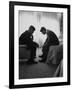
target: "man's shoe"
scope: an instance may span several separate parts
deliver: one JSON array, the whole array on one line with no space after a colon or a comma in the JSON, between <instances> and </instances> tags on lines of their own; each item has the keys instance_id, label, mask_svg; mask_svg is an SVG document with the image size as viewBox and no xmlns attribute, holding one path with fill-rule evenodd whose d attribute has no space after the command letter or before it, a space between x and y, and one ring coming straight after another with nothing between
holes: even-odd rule
<instances>
[{"instance_id":1,"label":"man's shoe","mask_svg":"<svg viewBox=\"0 0 72 90\"><path fill-rule=\"evenodd\" d=\"M46 61L46 59L43 59L38 62L42 62L45 63Z\"/></svg>"}]
</instances>

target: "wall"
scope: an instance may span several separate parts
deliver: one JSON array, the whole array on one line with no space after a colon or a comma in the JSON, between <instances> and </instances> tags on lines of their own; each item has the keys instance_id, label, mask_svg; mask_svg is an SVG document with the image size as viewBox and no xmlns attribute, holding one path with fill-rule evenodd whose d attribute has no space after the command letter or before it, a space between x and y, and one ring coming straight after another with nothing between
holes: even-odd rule
<instances>
[{"instance_id":1,"label":"wall","mask_svg":"<svg viewBox=\"0 0 72 90\"><path fill-rule=\"evenodd\" d=\"M9 0L0 0L0 90L9 90L8 85L8 81L9 83L8 79L9 81ZM71 16L72 14L72 0L21 0L22 1L29 1L30 3L30 1L34 2L34 1L38 2L42 2L43 4L43 2L48 3L63 4L70 4L71 6ZM69 86L63 86L53 87L49 87L35 88L28 88L24 90L71 90L72 90L72 77L71 79L71 85ZM71 31L72 29L72 24L71 26ZM72 75L72 71L71 72L71 77ZM72 69L72 65L71 66L71 70ZM72 64L72 61L71 60L71 64ZM19 1L20 1L20 0L16 0ZM72 17L71 20L72 22ZM72 35L72 30L71 33ZM72 47L72 42L71 45ZM17 88L16 90L18 90ZM21 89L23 90L25 89ZM72 39L72 36L71 37ZM72 48L71 49L72 51ZM72 60L72 57L71 59Z\"/></svg>"}]
</instances>

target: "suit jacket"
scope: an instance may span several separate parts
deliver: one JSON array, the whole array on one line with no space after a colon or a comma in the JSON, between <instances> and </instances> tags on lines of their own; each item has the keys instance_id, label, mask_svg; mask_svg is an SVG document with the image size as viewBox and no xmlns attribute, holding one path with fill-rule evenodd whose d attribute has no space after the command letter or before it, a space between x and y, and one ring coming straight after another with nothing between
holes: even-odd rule
<instances>
[{"instance_id":1,"label":"suit jacket","mask_svg":"<svg viewBox=\"0 0 72 90\"><path fill-rule=\"evenodd\" d=\"M19 44L26 44L31 41L33 41L33 35L29 33L31 32L27 31L24 31L26 32L22 33L19 39Z\"/></svg>"},{"instance_id":2,"label":"suit jacket","mask_svg":"<svg viewBox=\"0 0 72 90\"><path fill-rule=\"evenodd\" d=\"M44 48L45 46L58 45L59 45L59 41L57 37L54 32L53 32L49 30L47 30L47 38L44 44Z\"/></svg>"}]
</instances>

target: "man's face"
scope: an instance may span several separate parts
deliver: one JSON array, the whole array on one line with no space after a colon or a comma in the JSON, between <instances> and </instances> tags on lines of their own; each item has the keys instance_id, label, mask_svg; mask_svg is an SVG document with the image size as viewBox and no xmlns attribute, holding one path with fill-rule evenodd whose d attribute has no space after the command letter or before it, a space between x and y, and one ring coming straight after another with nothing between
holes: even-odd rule
<instances>
[{"instance_id":1,"label":"man's face","mask_svg":"<svg viewBox=\"0 0 72 90\"><path fill-rule=\"evenodd\" d=\"M46 32L44 29L42 32L41 30L42 34L44 34L45 36Z\"/></svg>"},{"instance_id":2,"label":"man's face","mask_svg":"<svg viewBox=\"0 0 72 90\"><path fill-rule=\"evenodd\" d=\"M34 33L34 29L32 27L30 30L31 35L32 34Z\"/></svg>"}]
</instances>

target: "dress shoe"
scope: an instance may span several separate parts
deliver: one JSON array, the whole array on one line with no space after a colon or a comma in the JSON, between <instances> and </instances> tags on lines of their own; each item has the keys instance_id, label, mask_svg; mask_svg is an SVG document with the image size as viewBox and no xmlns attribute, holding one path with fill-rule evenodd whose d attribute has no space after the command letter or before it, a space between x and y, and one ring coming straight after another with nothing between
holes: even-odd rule
<instances>
[{"instance_id":1,"label":"dress shoe","mask_svg":"<svg viewBox=\"0 0 72 90\"><path fill-rule=\"evenodd\" d=\"M38 62L42 62L45 63L46 61L46 59L43 59Z\"/></svg>"}]
</instances>

